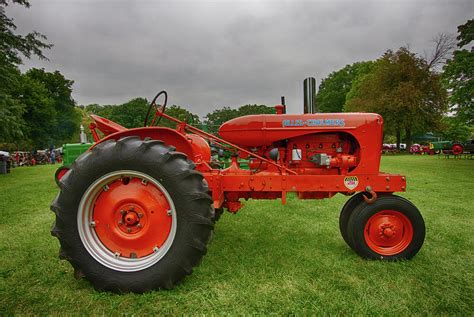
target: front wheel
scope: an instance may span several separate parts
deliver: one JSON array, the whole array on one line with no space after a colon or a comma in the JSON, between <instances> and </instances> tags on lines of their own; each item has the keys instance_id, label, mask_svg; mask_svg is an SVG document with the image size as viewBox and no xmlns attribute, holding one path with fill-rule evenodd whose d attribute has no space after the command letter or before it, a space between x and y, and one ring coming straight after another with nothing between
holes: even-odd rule
<instances>
[{"instance_id":1,"label":"front wheel","mask_svg":"<svg viewBox=\"0 0 474 317\"><path fill-rule=\"evenodd\" d=\"M61 244L60 255L71 263L79 276L85 276L97 289L118 292L143 292L158 288L171 288L193 271L193 267L198 265L205 251L213 226L211 219L212 208L207 185L201 174L193 170L194 166L184 155L156 140L143 141L136 137L126 137L117 141L112 140L99 144L79 157L60 181L61 192L53 202L51 208L56 213L56 222L51 233L58 238Z\"/></svg>"},{"instance_id":2,"label":"front wheel","mask_svg":"<svg viewBox=\"0 0 474 317\"><path fill-rule=\"evenodd\" d=\"M370 259L380 259L392 261L403 259L409 259L416 255L423 244L425 236L425 226L424 221L418 209L409 201L401 197L393 195L381 196L372 204L361 203L354 211L349 219L348 226L348 237L354 249L360 256Z\"/></svg>"},{"instance_id":3,"label":"front wheel","mask_svg":"<svg viewBox=\"0 0 474 317\"><path fill-rule=\"evenodd\" d=\"M349 199L344 205L341 210L339 218L339 227L341 235L346 243L353 249L352 243L348 237L348 225L349 219L355 208L364 202L363 196L364 192L361 192L356 194L349 198Z\"/></svg>"}]
</instances>

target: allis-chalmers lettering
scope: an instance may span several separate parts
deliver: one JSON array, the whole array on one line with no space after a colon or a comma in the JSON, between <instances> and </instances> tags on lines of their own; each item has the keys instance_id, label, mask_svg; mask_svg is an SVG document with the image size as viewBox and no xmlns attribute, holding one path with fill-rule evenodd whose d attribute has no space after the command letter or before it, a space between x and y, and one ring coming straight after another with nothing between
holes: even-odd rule
<instances>
[{"instance_id":1,"label":"allis-chalmers lettering","mask_svg":"<svg viewBox=\"0 0 474 317\"><path fill-rule=\"evenodd\" d=\"M323 126L344 127L345 125L345 120L343 119L306 119L308 120L300 119L290 119L286 120L282 120L282 126L285 127L314 127Z\"/></svg>"}]
</instances>

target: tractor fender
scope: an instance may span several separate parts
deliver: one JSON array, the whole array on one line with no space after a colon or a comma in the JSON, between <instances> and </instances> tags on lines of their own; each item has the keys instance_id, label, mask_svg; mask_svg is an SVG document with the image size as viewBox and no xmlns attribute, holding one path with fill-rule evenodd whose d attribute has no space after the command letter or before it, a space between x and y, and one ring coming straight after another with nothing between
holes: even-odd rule
<instances>
[{"instance_id":1,"label":"tractor fender","mask_svg":"<svg viewBox=\"0 0 474 317\"><path fill-rule=\"evenodd\" d=\"M174 146L176 150L185 154L189 157L188 158L194 161L199 157L201 157L201 153L196 153L193 148L191 139L179 132L173 129L164 127L142 127L140 128L134 128L121 131L108 135L97 142L89 148L89 152L93 148L99 144L111 139L117 140L124 137L131 136L138 136L142 139L149 138L154 140L158 140L162 141L168 145Z\"/></svg>"}]
</instances>

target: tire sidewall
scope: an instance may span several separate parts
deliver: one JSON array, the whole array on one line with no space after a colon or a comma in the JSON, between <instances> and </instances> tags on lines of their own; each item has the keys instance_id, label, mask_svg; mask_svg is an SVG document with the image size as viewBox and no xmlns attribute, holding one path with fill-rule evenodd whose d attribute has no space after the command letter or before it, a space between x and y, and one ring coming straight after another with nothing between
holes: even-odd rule
<instances>
[{"instance_id":1,"label":"tire sidewall","mask_svg":"<svg viewBox=\"0 0 474 317\"><path fill-rule=\"evenodd\" d=\"M340 232L345 242L352 248L351 242L349 238L348 229L348 224L350 216L358 205L363 202L363 193L359 192L351 197L346 202L342 208L339 217L339 226Z\"/></svg>"},{"instance_id":2,"label":"tire sidewall","mask_svg":"<svg viewBox=\"0 0 474 317\"><path fill-rule=\"evenodd\" d=\"M67 250L72 260L73 267L79 267L97 288L102 288L102 285L110 285L106 288L115 288L114 283L110 281L112 275L117 280L116 285L130 284L130 290L139 292L153 288L157 284L166 284L165 280L180 273L179 261L195 257L195 251L189 247L189 237L193 236L207 240L206 233L196 232L191 224L191 217L190 213L193 201L190 195L194 189L191 183L180 182L178 175L190 170L190 165L185 158L184 154L178 153L184 159L168 161L171 150L167 147L150 147L148 154L143 147L144 142L135 137L132 141L129 137L127 141L110 142L94 149L80 157L61 181L61 193L59 197L59 203L64 209L61 219L69 230L64 231L65 238L60 239L63 248ZM176 210L176 218L177 224L175 236L167 253L156 263L150 267L136 272L123 272L110 269L97 262L85 248L79 235L77 221L78 207L84 194L91 184L101 177L116 170L129 170L144 173L162 185L170 195ZM206 208L193 208L210 219L211 207ZM146 281L144 285L137 285L137 281Z\"/></svg>"}]
</instances>

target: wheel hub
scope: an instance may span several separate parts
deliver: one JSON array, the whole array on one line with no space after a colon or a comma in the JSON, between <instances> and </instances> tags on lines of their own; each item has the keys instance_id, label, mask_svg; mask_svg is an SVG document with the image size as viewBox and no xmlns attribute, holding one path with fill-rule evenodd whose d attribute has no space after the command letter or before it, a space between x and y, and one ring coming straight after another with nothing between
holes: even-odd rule
<instances>
[{"instance_id":1,"label":"wheel hub","mask_svg":"<svg viewBox=\"0 0 474 317\"><path fill-rule=\"evenodd\" d=\"M391 223L385 223L380 226L380 236L383 238L392 238L395 234L395 226Z\"/></svg>"},{"instance_id":2,"label":"wheel hub","mask_svg":"<svg viewBox=\"0 0 474 317\"><path fill-rule=\"evenodd\" d=\"M364 234L365 240L370 249L378 253L384 255L393 255L403 251L411 243L413 236L413 227L410 220L402 213L394 210L383 210L371 216L366 224Z\"/></svg>"},{"instance_id":3,"label":"wheel hub","mask_svg":"<svg viewBox=\"0 0 474 317\"><path fill-rule=\"evenodd\" d=\"M128 225L132 226L137 224L139 221L138 215L133 211L129 211L124 217L124 219L127 224Z\"/></svg>"},{"instance_id":4,"label":"wheel hub","mask_svg":"<svg viewBox=\"0 0 474 317\"><path fill-rule=\"evenodd\" d=\"M115 217L116 223L119 229L123 232L129 234L137 233L145 226L148 220L148 217L145 217L146 212L138 205L134 204L127 204L119 208L118 212L115 212L116 216Z\"/></svg>"}]
</instances>

